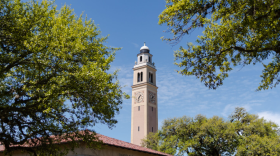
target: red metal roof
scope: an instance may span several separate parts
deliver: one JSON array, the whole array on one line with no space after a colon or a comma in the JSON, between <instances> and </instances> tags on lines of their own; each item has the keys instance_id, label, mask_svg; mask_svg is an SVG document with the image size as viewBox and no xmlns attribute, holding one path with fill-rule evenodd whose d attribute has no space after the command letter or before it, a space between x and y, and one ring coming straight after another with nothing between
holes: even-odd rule
<instances>
[{"instance_id":1,"label":"red metal roof","mask_svg":"<svg viewBox=\"0 0 280 156\"><path fill-rule=\"evenodd\" d=\"M98 138L106 145L113 146L121 148L123 148L131 150L153 154L164 156L172 156L172 155L164 153L154 150L150 149L140 146L130 143L113 138L99 134L97 134ZM3 152L5 149L6 148L2 145L0 145L0 152ZM68 142L66 141L61 141L64 142Z\"/></svg>"},{"instance_id":2,"label":"red metal roof","mask_svg":"<svg viewBox=\"0 0 280 156\"><path fill-rule=\"evenodd\" d=\"M99 134L97 134L100 140L102 140L104 144L105 144L118 147L124 148L132 150L154 154L165 156L172 156L172 155L164 153L154 150L150 149L140 146L130 143L123 141L113 138Z\"/></svg>"}]
</instances>

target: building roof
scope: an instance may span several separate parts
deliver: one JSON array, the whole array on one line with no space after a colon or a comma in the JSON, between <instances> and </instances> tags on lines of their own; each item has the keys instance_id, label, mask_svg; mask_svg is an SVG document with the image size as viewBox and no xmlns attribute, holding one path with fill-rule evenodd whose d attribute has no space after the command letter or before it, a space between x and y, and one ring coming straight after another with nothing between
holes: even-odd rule
<instances>
[{"instance_id":1,"label":"building roof","mask_svg":"<svg viewBox=\"0 0 280 156\"><path fill-rule=\"evenodd\" d=\"M104 144L106 144L112 146L128 149L137 151L144 152L148 153L155 154L163 156L172 156L172 155L161 152L154 150L150 149L140 146L130 143L123 141L113 138L99 134L98 135L100 140L102 140Z\"/></svg>"},{"instance_id":2,"label":"building roof","mask_svg":"<svg viewBox=\"0 0 280 156\"><path fill-rule=\"evenodd\" d=\"M153 154L159 155L162 156L172 156L172 155L161 152L154 150L150 149L140 146L130 143L113 138L99 134L97 134L98 138L106 145L122 148L126 149L131 150L142 152ZM0 152L3 152L5 149L6 148L2 145L0 145ZM68 142L66 141L61 141L64 142Z\"/></svg>"}]
</instances>

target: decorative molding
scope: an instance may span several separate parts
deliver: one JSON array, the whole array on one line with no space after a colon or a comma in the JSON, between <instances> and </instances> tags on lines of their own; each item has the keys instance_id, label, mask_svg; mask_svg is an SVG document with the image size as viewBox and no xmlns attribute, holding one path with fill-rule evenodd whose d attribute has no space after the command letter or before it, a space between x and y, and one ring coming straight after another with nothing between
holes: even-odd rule
<instances>
[{"instance_id":1,"label":"decorative molding","mask_svg":"<svg viewBox=\"0 0 280 156\"><path fill-rule=\"evenodd\" d=\"M141 82L143 83L139 83L131 86L133 88L135 88L148 85L156 88L157 89L159 88L153 84L149 82Z\"/></svg>"},{"instance_id":2,"label":"decorative molding","mask_svg":"<svg viewBox=\"0 0 280 156\"><path fill-rule=\"evenodd\" d=\"M139 66L137 64L137 67L132 68L134 71L142 68L147 68L147 67L156 71L158 70L153 66L150 65L150 63L143 63L143 65ZM148 65L147 66L147 64L148 64Z\"/></svg>"}]
</instances>

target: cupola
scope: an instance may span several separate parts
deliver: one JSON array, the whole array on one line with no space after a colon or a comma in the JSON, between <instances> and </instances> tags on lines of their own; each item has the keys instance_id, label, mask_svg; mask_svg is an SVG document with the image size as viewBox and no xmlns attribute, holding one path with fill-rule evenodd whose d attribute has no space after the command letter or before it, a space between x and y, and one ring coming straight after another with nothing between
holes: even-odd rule
<instances>
[{"instance_id":1,"label":"cupola","mask_svg":"<svg viewBox=\"0 0 280 156\"><path fill-rule=\"evenodd\" d=\"M149 53L150 50L149 49L145 44L145 41L144 43L144 47L143 45L140 49L140 53Z\"/></svg>"}]
</instances>

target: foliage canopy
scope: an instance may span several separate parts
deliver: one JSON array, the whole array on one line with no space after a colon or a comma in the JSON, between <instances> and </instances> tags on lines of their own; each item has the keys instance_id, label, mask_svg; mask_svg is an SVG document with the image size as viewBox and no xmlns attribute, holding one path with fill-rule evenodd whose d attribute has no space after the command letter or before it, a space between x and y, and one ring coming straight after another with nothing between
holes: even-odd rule
<instances>
[{"instance_id":1,"label":"foliage canopy","mask_svg":"<svg viewBox=\"0 0 280 156\"><path fill-rule=\"evenodd\" d=\"M143 139L142 146L144 146L156 150L174 155L183 156L181 155L188 154L189 156L204 155L230 155L251 156L260 155L258 156L267 155L280 155L280 146L279 127L275 123L267 121L255 115L247 113L244 108L236 108L234 113L230 116L230 120L226 121L223 118L215 116L211 118L207 118L202 115L198 115L194 118L186 117L186 116L179 118L168 119L164 121L161 129L156 133L149 133L147 137Z\"/></svg>"},{"instance_id":2,"label":"foliage canopy","mask_svg":"<svg viewBox=\"0 0 280 156\"><path fill-rule=\"evenodd\" d=\"M168 31L173 34L173 38L164 38L164 40L173 43L178 43L184 35L191 33L196 28L201 27L205 28L203 35L198 37L196 46L189 42L186 48L181 47L175 53L175 64L182 69L178 72L183 75L194 75L202 81L205 85L211 89L215 89L223 84L223 80L227 77L229 72L233 70L233 66L241 65L245 66L250 64L263 63L264 68L261 75L262 79L260 85L257 90L262 90L275 87L280 81L279 73L280 71L280 29L279 25L280 17L280 1L270 0L263 0L259 1L251 0L166 0L166 8L159 16L159 24L167 24L169 27ZM268 59L272 59L272 61L266 64L262 62Z\"/></svg>"},{"instance_id":3,"label":"foliage canopy","mask_svg":"<svg viewBox=\"0 0 280 156\"><path fill-rule=\"evenodd\" d=\"M124 97L129 98L126 94L121 91L121 87L116 79L116 72L109 74L110 64L114 59L115 53L120 48L113 48L107 47L104 43L108 37L100 37L100 31L91 19L76 16L68 6L64 6L58 11L51 1L44 0L39 3L35 1L23 2L19 0L0 0L0 96L0 142L4 144L6 152L11 152L15 150L23 150L35 155L54 154L52 155L63 154L68 150L58 150L58 146L55 145L51 135L56 135L56 142L62 139L69 140L70 150L79 145L77 139L85 141L91 148L96 144L95 133L79 133L79 131L87 129L94 132L92 128L96 123L100 123L107 124L110 129L118 122L114 119L115 114L118 113ZM24 144L29 144L29 146L19 146Z\"/></svg>"}]
</instances>

